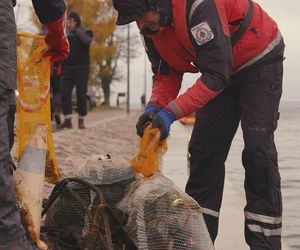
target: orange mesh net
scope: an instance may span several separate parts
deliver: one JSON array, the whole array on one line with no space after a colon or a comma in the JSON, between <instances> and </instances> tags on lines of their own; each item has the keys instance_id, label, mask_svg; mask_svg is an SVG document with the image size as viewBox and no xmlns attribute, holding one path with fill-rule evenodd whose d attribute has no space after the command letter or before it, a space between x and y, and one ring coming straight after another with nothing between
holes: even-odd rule
<instances>
[{"instance_id":1,"label":"orange mesh net","mask_svg":"<svg viewBox=\"0 0 300 250\"><path fill-rule=\"evenodd\" d=\"M44 36L39 36L26 33L18 33L17 42L18 46L17 53L17 79L18 85L17 108L16 124L17 130L17 150L16 155L19 160L34 128L38 124L44 124L48 126L47 143L46 176L46 181L53 183L57 182L59 178L59 173L52 138L51 118L50 107L50 62L49 57L44 57L42 56L48 48L46 43L44 41Z\"/></svg>"},{"instance_id":2,"label":"orange mesh net","mask_svg":"<svg viewBox=\"0 0 300 250\"><path fill-rule=\"evenodd\" d=\"M167 150L167 140L160 141L160 133L158 128L152 128L151 124L146 127L143 137L140 142L140 145L138 153L130 162L134 171L142 174L146 177L149 177L159 171L159 162L161 157Z\"/></svg>"}]
</instances>

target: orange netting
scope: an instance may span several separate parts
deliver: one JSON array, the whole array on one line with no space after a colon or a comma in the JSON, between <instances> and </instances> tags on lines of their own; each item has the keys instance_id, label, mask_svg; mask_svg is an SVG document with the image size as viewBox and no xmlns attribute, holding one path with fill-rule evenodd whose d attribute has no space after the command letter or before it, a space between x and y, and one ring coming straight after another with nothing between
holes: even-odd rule
<instances>
[{"instance_id":1,"label":"orange netting","mask_svg":"<svg viewBox=\"0 0 300 250\"><path fill-rule=\"evenodd\" d=\"M59 178L59 173L52 138L52 136L50 102L50 62L49 57L44 57L42 56L48 48L43 36L34 35L26 33L18 33L17 44L18 44L17 57L17 78L18 84L17 107L16 125L17 129L17 158L20 159L29 138L34 128L38 124L44 124L48 126L47 143L47 148L46 171L45 176L47 181L53 183L57 182Z\"/></svg>"},{"instance_id":2,"label":"orange netting","mask_svg":"<svg viewBox=\"0 0 300 250\"><path fill-rule=\"evenodd\" d=\"M138 155L131 160L130 162L134 171L142 174L146 177L149 177L159 171L159 162L161 155L167 151L167 140L160 141L160 133L158 128L152 128L152 125L148 125L145 130L142 138L140 142L140 146L139 148Z\"/></svg>"}]
</instances>

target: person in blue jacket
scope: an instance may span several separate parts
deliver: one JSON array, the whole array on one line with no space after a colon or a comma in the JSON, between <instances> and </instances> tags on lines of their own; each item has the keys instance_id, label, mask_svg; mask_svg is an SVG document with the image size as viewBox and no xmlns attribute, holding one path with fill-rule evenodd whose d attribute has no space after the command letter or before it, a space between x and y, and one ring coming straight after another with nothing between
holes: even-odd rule
<instances>
[{"instance_id":1,"label":"person in blue jacket","mask_svg":"<svg viewBox=\"0 0 300 250\"><path fill-rule=\"evenodd\" d=\"M12 146L12 140L9 140L9 132L14 123L9 111L9 107L15 104L16 74L16 27L13 9L16 3L15 0L1 0L0 3L0 250L26 250L37 249L37 247L32 245L26 237L21 224L20 212L16 204L13 181L13 164L11 160L10 150ZM35 11L40 21L44 26L47 31L45 41L49 45L49 49L44 56L50 56L52 62L58 62L66 58L69 51L69 47L65 32L65 19L66 5L64 0L32 0Z\"/></svg>"}]
</instances>

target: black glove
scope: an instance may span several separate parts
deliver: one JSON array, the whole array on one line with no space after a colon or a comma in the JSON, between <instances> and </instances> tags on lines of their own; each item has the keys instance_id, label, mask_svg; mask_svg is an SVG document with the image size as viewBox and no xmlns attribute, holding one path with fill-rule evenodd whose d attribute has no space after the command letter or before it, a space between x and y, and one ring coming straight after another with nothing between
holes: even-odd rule
<instances>
[{"instance_id":1,"label":"black glove","mask_svg":"<svg viewBox=\"0 0 300 250\"><path fill-rule=\"evenodd\" d=\"M144 113L140 116L136 125L137 133L140 137L142 137L144 133L144 130L149 121L150 123L152 118L160 109L160 108L155 105L151 105L147 106Z\"/></svg>"}]
</instances>

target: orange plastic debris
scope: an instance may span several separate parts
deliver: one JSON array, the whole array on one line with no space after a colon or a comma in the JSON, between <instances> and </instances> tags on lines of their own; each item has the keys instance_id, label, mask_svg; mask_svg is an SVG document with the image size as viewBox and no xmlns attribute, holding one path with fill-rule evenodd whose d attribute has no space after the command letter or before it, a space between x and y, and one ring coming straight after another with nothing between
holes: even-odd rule
<instances>
[{"instance_id":1,"label":"orange plastic debris","mask_svg":"<svg viewBox=\"0 0 300 250\"><path fill-rule=\"evenodd\" d=\"M184 125L194 125L196 117L195 119L195 113L193 113L189 115L181 118L178 120Z\"/></svg>"},{"instance_id":2,"label":"orange plastic debris","mask_svg":"<svg viewBox=\"0 0 300 250\"><path fill-rule=\"evenodd\" d=\"M159 171L159 164L161 156L167 151L167 139L160 141L160 134L159 129L153 128L150 123L145 129L143 137L141 138L139 150L137 156L133 158L130 162L134 171L143 174L146 178L151 176Z\"/></svg>"}]
</instances>

